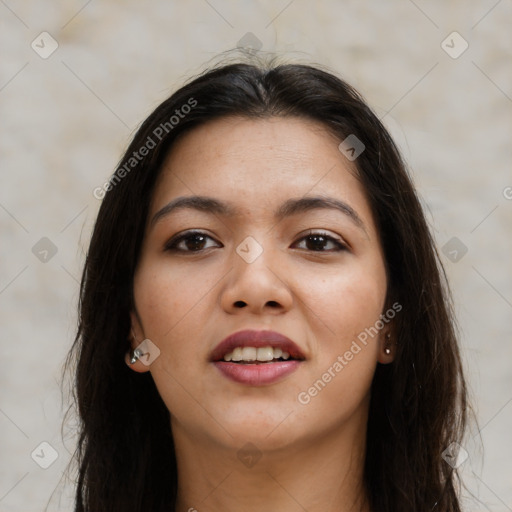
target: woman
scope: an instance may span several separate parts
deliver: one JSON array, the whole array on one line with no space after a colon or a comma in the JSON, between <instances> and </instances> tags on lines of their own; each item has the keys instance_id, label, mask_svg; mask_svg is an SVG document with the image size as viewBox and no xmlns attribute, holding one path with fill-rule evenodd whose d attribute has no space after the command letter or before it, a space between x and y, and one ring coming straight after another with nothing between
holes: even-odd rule
<instances>
[{"instance_id":1,"label":"woman","mask_svg":"<svg viewBox=\"0 0 512 512\"><path fill-rule=\"evenodd\" d=\"M376 116L348 84L316 66L234 63L211 69L182 87L156 109L141 126L112 178L94 193L103 200L91 240L81 286L79 329L72 353L77 357L76 395L81 423L77 460L80 466L75 511L339 511L459 511L458 487L454 449L462 439L466 421L466 390L455 333L448 286L421 208L396 146Z\"/></svg>"}]
</instances>

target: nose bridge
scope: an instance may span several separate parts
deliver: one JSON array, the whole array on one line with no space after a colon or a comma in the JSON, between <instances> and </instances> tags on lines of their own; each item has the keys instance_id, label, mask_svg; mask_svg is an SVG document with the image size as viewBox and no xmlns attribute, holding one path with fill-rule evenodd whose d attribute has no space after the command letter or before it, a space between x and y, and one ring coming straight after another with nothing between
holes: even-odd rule
<instances>
[{"instance_id":1,"label":"nose bridge","mask_svg":"<svg viewBox=\"0 0 512 512\"><path fill-rule=\"evenodd\" d=\"M239 307L241 303L251 309L260 310L269 304L273 306L279 305L286 308L291 305L290 293L283 277L279 276L275 269L281 266L276 260L277 252L267 243L263 246L263 234L254 236L250 235L246 237L236 246L233 261L233 270L228 286L224 291L223 304L225 308Z\"/></svg>"},{"instance_id":2,"label":"nose bridge","mask_svg":"<svg viewBox=\"0 0 512 512\"><path fill-rule=\"evenodd\" d=\"M241 259L245 261L245 263L249 265L254 263L255 261L259 259L264 252L264 248L262 243L258 242L258 240L250 235L241 241L236 248L235 251ZM263 235L257 235L260 240L262 240ZM268 243L267 246L268 251Z\"/></svg>"},{"instance_id":3,"label":"nose bridge","mask_svg":"<svg viewBox=\"0 0 512 512\"><path fill-rule=\"evenodd\" d=\"M234 260L235 280L248 280L253 286L266 289L270 287L275 288L274 280L277 279L271 269L277 265L276 256L277 252L268 241L264 244L264 234L254 235L250 235L244 238L238 245L235 250L237 256ZM255 287L254 291L257 291Z\"/></svg>"}]
</instances>

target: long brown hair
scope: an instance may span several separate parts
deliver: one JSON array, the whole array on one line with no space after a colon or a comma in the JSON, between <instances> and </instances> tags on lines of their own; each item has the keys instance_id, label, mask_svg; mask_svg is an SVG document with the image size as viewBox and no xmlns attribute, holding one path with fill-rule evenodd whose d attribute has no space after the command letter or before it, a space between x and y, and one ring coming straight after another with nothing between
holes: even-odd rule
<instances>
[{"instance_id":1,"label":"long brown hair","mask_svg":"<svg viewBox=\"0 0 512 512\"><path fill-rule=\"evenodd\" d=\"M366 147L356 161L358 176L366 192L381 238L389 276L388 302L398 301L404 308L396 318L397 352L392 365L378 365L372 385L364 479L373 512L460 512L457 472L441 456L449 444L461 441L466 425L467 395L456 336L450 294L444 271L404 162L386 129L358 93L340 78L317 66L275 63L272 59L265 63L230 63L211 68L182 87L155 109L139 128L111 180L94 193L103 198L88 251L80 288L79 321L77 336L68 357L68 367L76 365L74 391L80 423L76 460L78 467L75 512L175 511L177 472L169 413L158 393L150 373L136 374L124 362L129 336L133 278L139 255L152 193L163 162L177 137L210 120L234 115L257 119L272 116L291 116L315 120L327 128L341 141L354 134Z\"/></svg>"}]
</instances>

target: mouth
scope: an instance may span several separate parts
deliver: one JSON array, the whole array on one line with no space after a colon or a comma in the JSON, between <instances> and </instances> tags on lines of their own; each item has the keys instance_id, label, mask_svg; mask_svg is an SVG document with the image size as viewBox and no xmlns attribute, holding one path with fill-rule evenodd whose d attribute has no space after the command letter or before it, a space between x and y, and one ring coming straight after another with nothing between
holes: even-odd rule
<instances>
[{"instance_id":1,"label":"mouth","mask_svg":"<svg viewBox=\"0 0 512 512\"><path fill-rule=\"evenodd\" d=\"M303 352L295 343L285 336L273 331L266 331L244 330L230 335L217 346L212 353L210 359L225 377L236 382L252 386L271 384L280 380L297 369L305 359Z\"/></svg>"}]
</instances>

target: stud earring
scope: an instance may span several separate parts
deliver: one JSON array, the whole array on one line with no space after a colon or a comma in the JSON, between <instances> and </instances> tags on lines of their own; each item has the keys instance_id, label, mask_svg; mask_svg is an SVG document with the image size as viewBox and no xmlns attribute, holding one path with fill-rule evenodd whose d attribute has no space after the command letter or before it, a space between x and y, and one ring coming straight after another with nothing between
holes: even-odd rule
<instances>
[{"instance_id":1,"label":"stud earring","mask_svg":"<svg viewBox=\"0 0 512 512\"><path fill-rule=\"evenodd\" d=\"M133 364L137 362L137 361L143 354L142 349L141 351L138 347L132 351L130 351L130 364ZM136 342L136 339L135 334L132 326L131 330L133 341Z\"/></svg>"},{"instance_id":2,"label":"stud earring","mask_svg":"<svg viewBox=\"0 0 512 512\"><path fill-rule=\"evenodd\" d=\"M133 351L131 356L130 359L130 364L134 364L143 354L143 352L138 348Z\"/></svg>"},{"instance_id":3,"label":"stud earring","mask_svg":"<svg viewBox=\"0 0 512 512\"><path fill-rule=\"evenodd\" d=\"M385 337L386 339L386 346L384 350L384 351L386 355L390 355L391 353L391 349L388 344L390 343L391 337L390 333L387 333Z\"/></svg>"}]
</instances>

